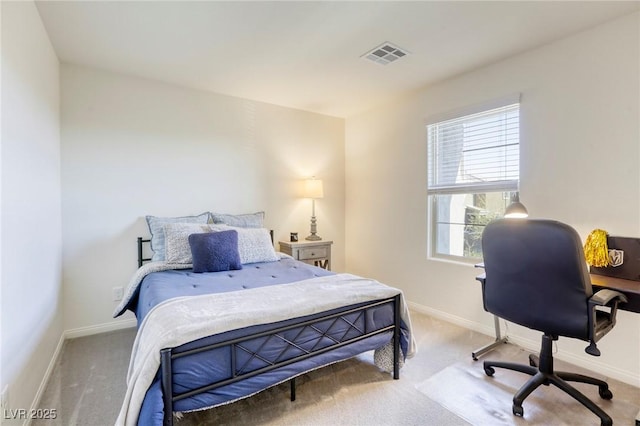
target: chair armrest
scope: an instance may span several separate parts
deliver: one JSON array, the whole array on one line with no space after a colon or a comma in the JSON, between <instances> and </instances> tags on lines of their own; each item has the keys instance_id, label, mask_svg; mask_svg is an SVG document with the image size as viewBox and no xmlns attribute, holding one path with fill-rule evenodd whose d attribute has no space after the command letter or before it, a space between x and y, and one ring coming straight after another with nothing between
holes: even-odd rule
<instances>
[{"instance_id":1,"label":"chair armrest","mask_svg":"<svg viewBox=\"0 0 640 426\"><path fill-rule=\"evenodd\" d=\"M608 289L603 289L592 295L592 296L589 300L589 305L596 305L603 306L608 305L614 299L619 299L615 302L627 302L627 298L624 294L617 291L612 290Z\"/></svg>"},{"instance_id":2,"label":"chair armrest","mask_svg":"<svg viewBox=\"0 0 640 426\"><path fill-rule=\"evenodd\" d=\"M588 301L589 340L591 344L584 350L588 353L595 356L599 356L600 352L596 346L596 342L613 328L616 322L616 315L619 302L627 302L626 296L620 292L608 289L602 289L590 297ZM602 309L598 310L597 306L602 306L610 308L608 312Z\"/></svg>"},{"instance_id":3,"label":"chair armrest","mask_svg":"<svg viewBox=\"0 0 640 426\"><path fill-rule=\"evenodd\" d=\"M480 282L483 286L483 291L484 289L484 285L486 281L486 273L482 273L476 277L476 280ZM485 267L484 262L482 262L474 265L475 268L483 268Z\"/></svg>"},{"instance_id":4,"label":"chair armrest","mask_svg":"<svg viewBox=\"0 0 640 426\"><path fill-rule=\"evenodd\" d=\"M488 312L488 310L486 306L485 294L486 274L487 273L483 273L479 275L475 278L475 279L481 283L481 289L483 305L483 309Z\"/></svg>"}]
</instances>

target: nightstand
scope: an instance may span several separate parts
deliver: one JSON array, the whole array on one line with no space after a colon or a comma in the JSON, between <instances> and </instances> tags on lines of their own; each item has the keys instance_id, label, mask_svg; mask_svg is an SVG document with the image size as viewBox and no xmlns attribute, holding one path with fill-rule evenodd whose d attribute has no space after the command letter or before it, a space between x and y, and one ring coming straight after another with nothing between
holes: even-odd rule
<instances>
[{"instance_id":1,"label":"nightstand","mask_svg":"<svg viewBox=\"0 0 640 426\"><path fill-rule=\"evenodd\" d=\"M333 242L320 240L320 241L287 242L279 241L280 251L291 256L295 259L303 262L329 270L331 267L331 246Z\"/></svg>"}]
</instances>

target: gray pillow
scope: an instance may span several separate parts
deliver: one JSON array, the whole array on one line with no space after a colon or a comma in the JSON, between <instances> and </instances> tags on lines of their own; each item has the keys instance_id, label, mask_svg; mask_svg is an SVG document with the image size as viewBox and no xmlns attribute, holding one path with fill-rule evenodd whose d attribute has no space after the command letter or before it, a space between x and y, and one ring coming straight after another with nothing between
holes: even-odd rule
<instances>
[{"instance_id":1,"label":"gray pillow","mask_svg":"<svg viewBox=\"0 0 640 426\"><path fill-rule=\"evenodd\" d=\"M238 234L238 250L242 264L262 262L269 262L278 261L279 258L274 249L269 230L262 228L245 228L233 227L225 225L211 225L226 230L236 230Z\"/></svg>"},{"instance_id":2,"label":"gray pillow","mask_svg":"<svg viewBox=\"0 0 640 426\"><path fill-rule=\"evenodd\" d=\"M164 225L165 241L165 261L172 263L179 263L188 264L192 263L192 255L188 237L193 234L208 233L223 230L219 226L211 224L177 223L168 223Z\"/></svg>"},{"instance_id":3,"label":"gray pillow","mask_svg":"<svg viewBox=\"0 0 640 426\"><path fill-rule=\"evenodd\" d=\"M209 222L210 216L210 212L206 212L196 216L172 217L166 217L146 216L146 220L148 225L151 236L151 248L153 252L152 261L165 261L165 242L164 225L168 223L200 223L205 224Z\"/></svg>"},{"instance_id":4,"label":"gray pillow","mask_svg":"<svg viewBox=\"0 0 640 426\"><path fill-rule=\"evenodd\" d=\"M223 224L236 227L247 228L262 228L265 214L264 210L259 212L244 214L232 214L210 213L214 224Z\"/></svg>"}]
</instances>

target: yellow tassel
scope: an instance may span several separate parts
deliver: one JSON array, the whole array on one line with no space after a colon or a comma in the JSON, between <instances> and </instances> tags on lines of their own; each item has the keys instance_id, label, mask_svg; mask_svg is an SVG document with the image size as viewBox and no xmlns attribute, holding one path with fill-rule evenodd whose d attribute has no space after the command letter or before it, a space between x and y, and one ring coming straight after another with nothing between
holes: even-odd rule
<instances>
[{"instance_id":1,"label":"yellow tassel","mask_svg":"<svg viewBox=\"0 0 640 426\"><path fill-rule=\"evenodd\" d=\"M607 267L610 263L607 244L607 232L600 229L595 229L588 236L584 246L585 259L589 265L596 267Z\"/></svg>"}]
</instances>

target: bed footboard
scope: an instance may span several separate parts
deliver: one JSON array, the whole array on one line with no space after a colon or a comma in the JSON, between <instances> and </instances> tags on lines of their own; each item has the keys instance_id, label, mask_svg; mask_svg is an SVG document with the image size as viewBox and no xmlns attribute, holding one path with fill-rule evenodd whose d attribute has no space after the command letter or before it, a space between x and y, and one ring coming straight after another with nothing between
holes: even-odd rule
<instances>
[{"instance_id":1,"label":"bed footboard","mask_svg":"<svg viewBox=\"0 0 640 426\"><path fill-rule=\"evenodd\" d=\"M398 380L400 367L401 309L401 297L399 294L390 298L372 302L358 307L258 333L206 345L178 352L174 347L161 350L161 381L164 409L164 425L172 425L174 402L265 373L342 347L382 333L393 332L393 377ZM172 366L174 360L194 354L219 348L228 347L231 352L231 377L181 393L174 393L172 379ZM270 360L260 352L262 346L252 349L245 343L259 338L278 339L284 343L284 348L275 360ZM368 329L366 316L372 310L386 305L393 308L393 323L373 330ZM297 338L310 331L322 335L311 349L294 338L286 337L285 333L293 331ZM339 321L344 321L349 325L348 330L338 337L322 330L321 323L326 325L328 321L332 324ZM239 360L247 357L260 359L265 366L258 368L247 367L248 363ZM291 378L291 399L295 400L295 374ZM286 355L288 348L300 353L293 357ZM360 318L365 318L363 328L359 322ZM321 341L326 343L320 345Z\"/></svg>"}]
</instances>

